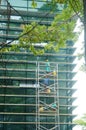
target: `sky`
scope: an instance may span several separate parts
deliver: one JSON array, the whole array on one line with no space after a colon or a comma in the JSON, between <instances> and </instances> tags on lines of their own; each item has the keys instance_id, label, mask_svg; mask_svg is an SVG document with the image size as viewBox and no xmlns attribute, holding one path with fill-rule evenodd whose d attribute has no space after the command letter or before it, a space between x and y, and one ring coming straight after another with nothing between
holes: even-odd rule
<instances>
[{"instance_id":1,"label":"sky","mask_svg":"<svg viewBox=\"0 0 86 130\"><path fill-rule=\"evenodd\" d=\"M78 56L74 62L77 63L77 66L74 71L78 72L77 73L75 77L73 78L78 81L76 83L74 86L74 88L78 89L77 90L74 94L73 96L76 97L77 97L77 98L73 104L74 105L78 107L74 110L73 114L76 114L78 119L83 116L84 113L86 113L86 101L85 103L86 97L86 72L84 72L80 70L80 66L81 66L83 62L84 64L84 59L83 57L80 61L78 58ZM84 51L81 49L83 47L84 39L84 31L82 30L81 34L80 34L78 39L75 45L76 49L77 48L74 55L78 55L80 53ZM81 29L79 28L81 24L79 20L77 23L76 31L78 31ZM75 126L73 130L82 130L80 126Z\"/></svg>"},{"instance_id":2,"label":"sky","mask_svg":"<svg viewBox=\"0 0 86 130\"><path fill-rule=\"evenodd\" d=\"M75 92L74 95L72 95L78 97L76 102L73 104L76 104L77 102L77 104L79 108L78 107L79 112L77 111L79 116L80 116L85 113L86 113L86 105L84 101L85 101L86 95L86 73L80 70L81 65L84 63L84 59L83 57L80 61L78 58L78 56L74 62L75 63L77 63L77 65L74 71L78 72L77 73L75 77L73 78L78 81L76 83L74 86L74 88L77 88L76 94ZM83 46L84 36L84 32L83 30L79 37L78 41L76 42L75 47L77 47L76 51L74 55L78 55L78 54L83 52L83 50L81 49Z\"/></svg>"}]
</instances>

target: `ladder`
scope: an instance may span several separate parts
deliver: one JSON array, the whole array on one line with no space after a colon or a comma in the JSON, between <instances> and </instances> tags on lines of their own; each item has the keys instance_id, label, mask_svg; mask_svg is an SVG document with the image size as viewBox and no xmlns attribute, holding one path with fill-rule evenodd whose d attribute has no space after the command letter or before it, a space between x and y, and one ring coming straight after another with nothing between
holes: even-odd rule
<instances>
[{"instance_id":1,"label":"ladder","mask_svg":"<svg viewBox=\"0 0 86 130\"><path fill-rule=\"evenodd\" d=\"M39 85L39 87L37 87L36 92L37 92L36 97L37 108L36 111L36 130L60 130L59 119L59 97L58 80L58 64L54 62L50 62L49 64L45 62L38 62L37 77L37 81Z\"/></svg>"}]
</instances>

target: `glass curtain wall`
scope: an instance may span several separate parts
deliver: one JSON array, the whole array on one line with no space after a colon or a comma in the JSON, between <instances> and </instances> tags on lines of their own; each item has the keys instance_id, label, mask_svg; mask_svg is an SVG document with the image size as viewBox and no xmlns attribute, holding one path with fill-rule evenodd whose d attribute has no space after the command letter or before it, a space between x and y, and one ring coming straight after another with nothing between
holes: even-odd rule
<instances>
[{"instance_id":1,"label":"glass curtain wall","mask_svg":"<svg viewBox=\"0 0 86 130\"><path fill-rule=\"evenodd\" d=\"M73 79L75 72L73 72L75 65L73 62L75 58L73 54L75 50L73 46L73 42L72 41L68 41L67 46L66 48L61 48L59 52L58 53L46 51L45 55L34 56L30 51L26 50L20 50L20 52L0 52L0 130L20 130L18 129L25 130L51 130L52 128L55 130L72 130L72 129L74 125L72 121L72 119L77 115L72 115L72 111L77 107L72 105L73 101L77 99L72 96L76 90L72 88L75 82ZM45 1L36 0L36 3L32 3L32 1L28 0L14 0L16 1L10 0L1 0L0 9L0 48L4 44L8 43L12 41L18 41L18 37L22 31L22 27L24 24L28 24L34 21L38 22L43 25L49 26L51 23L54 17L57 13L60 13L64 6L59 4L50 6L52 5L48 4L52 1L49 0ZM53 90L52 88L54 87L48 88L51 90L46 92L45 91L39 94L40 88L41 90L40 78L39 73L44 75L44 71L41 70L40 69L38 73L38 64L44 62L47 58L51 65L53 63L57 64L58 68L58 69L54 68L57 73L55 78L57 82L55 86L57 87L56 92L55 94ZM57 100L58 105L56 109L52 110L50 109L54 98ZM55 6L55 10L53 14L49 12L51 12L53 8L53 6ZM54 82L54 78L50 77L50 83ZM41 112L38 111L41 106L43 108ZM38 5L34 8L31 6L36 4ZM53 69L52 73L55 70ZM48 108L44 107L47 106ZM39 96L38 98L38 92ZM55 96L53 95L56 94Z\"/></svg>"}]
</instances>

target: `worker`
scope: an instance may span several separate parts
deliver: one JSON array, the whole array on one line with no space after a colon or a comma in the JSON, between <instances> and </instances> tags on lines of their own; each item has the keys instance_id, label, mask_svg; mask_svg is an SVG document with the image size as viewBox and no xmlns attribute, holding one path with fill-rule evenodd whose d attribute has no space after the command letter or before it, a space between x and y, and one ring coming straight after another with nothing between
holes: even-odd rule
<instances>
[{"instance_id":1,"label":"worker","mask_svg":"<svg viewBox=\"0 0 86 130\"><path fill-rule=\"evenodd\" d=\"M57 74L55 70L52 72L54 77L56 77Z\"/></svg>"},{"instance_id":2,"label":"worker","mask_svg":"<svg viewBox=\"0 0 86 130\"><path fill-rule=\"evenodd\" d=\"M49 73L51 72L50 65L49 61L47 59L46 62L46 72Z\"/></svg>"},{"instance_id":3,"label":"worker","mask_svg":"<svg viewBox=\"0 0 86 130\"><path fill-rule=\"evenodd\" d=\"M56 110L58 107L57 108L57 103L55 103L51 104L52 109L51 107L52 110Z\"/></svg>"},{"instance_id":4,"label":"worker","mask_svg":"<svg viewBox=\"0 0 86 130\"><path fill-rule=\"evenodd\" d=\"M45 87L49 86L49 79L47 75L46 76L43 80L43 83Z\"/></svg>"},{"instance_id":5,"label":"worker","mask_svg":"<svg viewBox=\"0 0 86 130\"><path fill-rule=\"evenodd\" d=\"M50 88L46 88L45 91L45 92L49 94L50 92L51 94L51 92Z\"/></svg>"},{"instance_id":6,"label":"worker","mask_svg":"<svg viewBox=\"0 0 86 130\"><path fill-rule=\"evenodd\" d=\"M44 111L44 107L41 106L39 109L39 112L43 112Z\"/></svg>"},{"instance_id":7,"label":"worker","mask_svg":"<svg viewBox=\"0 0 86 130\"><path fill-rule=\"evenodd\" d=\"M45 87L44 92L46 93L50 93L51 92L50 89L51 88L47 88L49 85L50 80L47 74L46 77L43 79L44 89Z\"/></svg>"}]
</instances>

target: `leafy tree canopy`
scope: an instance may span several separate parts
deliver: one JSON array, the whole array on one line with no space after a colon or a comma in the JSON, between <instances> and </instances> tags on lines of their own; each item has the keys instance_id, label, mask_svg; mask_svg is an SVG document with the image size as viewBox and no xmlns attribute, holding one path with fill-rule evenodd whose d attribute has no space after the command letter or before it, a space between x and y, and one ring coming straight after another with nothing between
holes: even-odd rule
<instances>
[{"instance_id":1,"label":"leafy tree canopy","mask_svg":"<svg viewBox=\"0 0 86 130\"><path fill-rule=\"evenodd\" d=\"M58 51L60 47L65 47L66 45L66 41L69 40L75 40L75 35L73 31L75 26L76 21L77 20L73 18L74 16L75 15L73 9L72 11L70 7L68 7L64 10L63 10L61 14L56 15L52 23L51 22L51 26L48 26L40 25L34 22L28 25L25 25L23 29L22 36L19 40L20 42L20 46L22 47L26 47L30 50L35 54L42 54L47 50L51 50L53 49L54 51ZM44 48L40 50L41 49L36 49L35 46L37 43L47 43L44 47Z\"/></svg>"},{"instance_id":2,"label":"leafy tree canopy","mask_svg":"<svg viewBox=\"0 0 86 130\"><path fill-rule=\"evenodd\" d=\"M11 50L15 50L15 51L21 48L26 48L35 54L35 55L42 54L47 50L52 50L57 51L60 49L58 48L65 47L66 45L66 41L69 40L76 40L76 36L73 30L74 30L75 24L76 24L77 16L81 17L82 15L82 9L83 5L81 0L51 0L51 4L55 4L54 5L59 3L60 4L66 4L66 8L63 9L61 13L57 14L51 24L51 26L40 25L39 23L33 22L31 24L25 25L23 27L23 31L20 36L19 40L19 44L13 44ZM42 49L38 49L36 46L37 43L47 43ZM37 6L37 4L35 0L32 0L32 6L35 7Z\"/></svg>"},{"instance_id":3,"label":"leafy tree canopy","mask_svg":"<svg viewBox=\"0 0 86 130\"><path fill-rule=\"evenodd\" d=\"M82 129L85 130L86 128L86 114L84 114L81 118L74 121L76 124L82 126Z\"/></svg>"}]
</instances>

